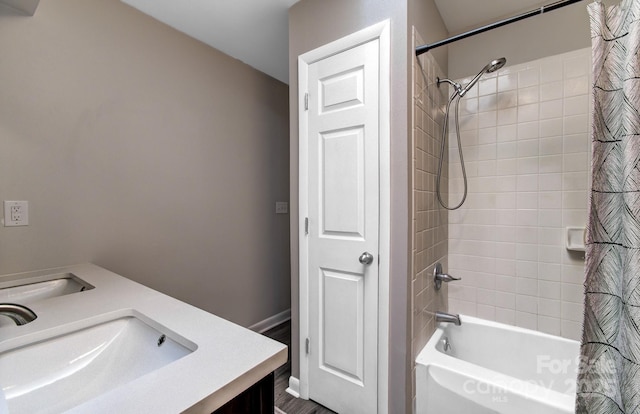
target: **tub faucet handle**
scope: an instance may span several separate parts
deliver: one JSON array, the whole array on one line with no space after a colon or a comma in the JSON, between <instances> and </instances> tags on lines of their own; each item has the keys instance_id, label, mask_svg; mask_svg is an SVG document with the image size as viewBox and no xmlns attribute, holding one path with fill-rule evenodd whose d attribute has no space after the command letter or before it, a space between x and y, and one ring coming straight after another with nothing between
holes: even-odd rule
<instances>
[{"instance_id":1,"label":"tub faucet handle","mask_svg":"<svg viewBox=\"0 0 640 414\"><path fill-rule=\"evenodd\" d=\"M436 290L438 290L441 288L442 282L449 282L454 281L461 280L461 278L457 278L445 273L444 274L442 270L442 266L438 261L434 267L434 282Z\"/></svg>"}]
</instances>

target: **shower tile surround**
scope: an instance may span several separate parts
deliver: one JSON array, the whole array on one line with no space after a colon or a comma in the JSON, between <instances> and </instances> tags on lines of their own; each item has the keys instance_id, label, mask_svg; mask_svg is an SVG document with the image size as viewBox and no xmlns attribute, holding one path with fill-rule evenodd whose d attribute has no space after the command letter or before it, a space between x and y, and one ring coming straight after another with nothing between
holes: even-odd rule
<instances>
[{"instance_id":1,"label":"shower tile surround","mask_svg":"<svg viewBox=\"0 0 640 414\"><path fill-rule=\"evenodd\" d=\"M590 149L589 135L591 52L589 48L506 67L484 77L460 102L460 127L470 194L460 210L449 212L449 272L463 280L449 285L449 311L519 326L580 340L583 308L584 254L565 250L565 227L586 225L589 181ZM449 204L460 202L463 185L455 134L451 127L449 137ZM470 79L463 79L458 82L464 85Z\"/></svg>"},{"instance_id":2,"label":"shower tile surround","mask_svg":"<svg viewBox=\"0 0 640 414\"><path fill-rule=\"evenodd\" d=\"M436 87L436 78L444 76L438 65L430 53L420 55L420 65L415 57L413 61L413 82L412 161L412 248L410 302L411 310L412 360L414 360L435 330L434 314L436 310L447 311L447 286L437 293L433 288L432 275L434 264L439 261L447 268L447 249L448 219L446 210L439 208L435 193L441 128L444 117L443 106L446 101L446 89ZM442 183L445 198L448 185L447 176L447 162L443 167L445 172ZM414 45L420 45L425 43L414 29ZM415 367L411 372L412 381L412 398L415 399Z\"/></svg>"}]
</instances>

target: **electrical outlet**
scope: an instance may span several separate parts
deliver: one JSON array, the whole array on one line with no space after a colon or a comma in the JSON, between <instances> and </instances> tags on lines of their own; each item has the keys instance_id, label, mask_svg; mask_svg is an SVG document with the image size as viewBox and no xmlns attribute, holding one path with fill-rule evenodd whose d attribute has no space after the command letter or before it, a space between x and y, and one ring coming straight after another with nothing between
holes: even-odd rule
<instances>
[{"instance_id":1,"label":"electrical outlet","mask_svg":"<svg viewBox=\"0 0 640 414\"><path fill-rule=\"evenodd\" d=\"M15 226L26 226L29 224L28 219L28 201L4 201L4 227Z\"/></svg>"},{"instance_id":2,"label":"electrical outlet","mask_svg":"<svg viewBox=\"0 0 640 414\"><path fill-rule=\"evenodd\" d=\"M276 214L287 214L288 212L288 202L276 202Z\"/></svg>"}]
</instances>

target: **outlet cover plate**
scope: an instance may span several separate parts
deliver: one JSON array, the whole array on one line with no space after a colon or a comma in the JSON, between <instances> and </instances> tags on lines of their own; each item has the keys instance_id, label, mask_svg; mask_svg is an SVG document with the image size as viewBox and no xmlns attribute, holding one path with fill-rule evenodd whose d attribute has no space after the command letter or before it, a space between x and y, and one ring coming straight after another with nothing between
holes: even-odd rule
<instances>
[{"instance_id":1,"label":"outlet cover plate","mask_svg":"<svg viewBox=\"0 0 640 414\"><path fill-rule=\"evenodd\" d=\"M29 222L28 213L28 201L4 201L4 227L19 226L28 226Z\"/></svg>"},{"instance_id":2,"label":"outlet cover plate","mask_svg":"<svg viewBox=\"0 0 640 414\"><path fill-rule=\"evenodd\" d=\"M276 214L288 214L288 202L284 202L278 201L280 202L276 202Z\"/></svg>"}]
</instances>

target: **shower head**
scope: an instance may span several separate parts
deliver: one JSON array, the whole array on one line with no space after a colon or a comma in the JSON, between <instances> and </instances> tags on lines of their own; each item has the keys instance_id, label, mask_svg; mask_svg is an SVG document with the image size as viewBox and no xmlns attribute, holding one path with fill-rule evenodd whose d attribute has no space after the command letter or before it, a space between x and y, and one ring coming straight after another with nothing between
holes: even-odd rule
<instances>
[{"instance_id":1,"label":"shower head","mask_svg":"<svg viewBox=\"0 0 640 414\"><path fill-rule=\"evenodd\" d=\"M493 60L486 65L484 69L485 69L487 73L491 73L503 67L506 63L506 58L503 57L498 59Z\"/></svg>"},{"instance_id":2,"label":"shower head","mask_svg":"<svg viewBox=\"0 0 640 414\"><path fill-rule=\"evenodd\" d=\"M461 97L465 95L485 73L491 73L498 70L504 66L506 62L506 58L502 57L502 58L492 60L463 88L458 91L459 96Z\"/></svg>"}]
</instances>

